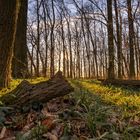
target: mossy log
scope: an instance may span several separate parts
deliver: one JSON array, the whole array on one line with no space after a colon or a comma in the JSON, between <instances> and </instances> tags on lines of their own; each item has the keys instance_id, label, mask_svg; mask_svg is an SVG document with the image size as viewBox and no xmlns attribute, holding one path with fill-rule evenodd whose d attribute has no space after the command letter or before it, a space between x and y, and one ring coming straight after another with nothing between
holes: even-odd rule
<instances>
[{"instance_id":1,"label":"mossy log","mask_svg":"<svg viewBox=\"0 0 140 140\"><path fill-rule=\"evenodd\" d=\"M74 90L73 88L68 82L62 75L62 71L61 73L60 71L56 73L56 75L47 81L38 83L36 84L32 84L25 80L23 81L11 92L8 94L14 95L13 100L6 100L4 101L6 105L17 107L19 107L19 108L26 105L31 104L34 102L38 102L45 103L50 100L57 97L66 95L73 91Z\"/></svg>"},{"instance_id":2,"label":"mossy log","mask_svg":"<svg viewBox=\"0 0 140 140\"><path fill-rule=\"evenodd\" d=\"M103 79L99 79L97 80L102 81L100 82L104 85L109 85L122 86L136 87L140 87L140 80L126 80L116 79L108 80L110 79L105 80Z\"/></svg>"}]
</instances>

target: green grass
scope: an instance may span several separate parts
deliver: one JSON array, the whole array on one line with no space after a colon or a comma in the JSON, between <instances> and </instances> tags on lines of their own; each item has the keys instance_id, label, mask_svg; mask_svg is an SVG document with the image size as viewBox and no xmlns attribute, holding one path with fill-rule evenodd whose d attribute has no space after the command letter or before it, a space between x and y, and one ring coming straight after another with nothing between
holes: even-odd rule
<instances>
[{"instance_id":1,"label":"green grass","mask_svg":"<svg viewBox=\"0 0 140 140\"><path fill-rule=\"evenodd\" d=\"M127 115L129 114L131 115L137 113L139 110L140 112L140 91L139 89L135 89L127 88L127 89L122 87L108 86L104 86L99 83L99 82L88 80L81 80L79 81L83 88L87 89L92 93L95 95L100 96L105 103L110 104L118 106L122 108Z\"/></svg>"},{"instance_id":2,"label":"green grass","mask_svg":"<svg viewBox=\"0 0 140 140\"><path fill-rule=\"evenodd\" d=\"M124 110L124 114L127 115L132 115L140 111L140 90L138 89L135 90L130 88L126 88L110 86L105 86L101 85L99 81L93 80L72 80L73 85L74 87L75 83L80 85L77 86L81 86L86 90L88 90L95 95L101 98L103 103L104 101L106 104L110 104L115 105L120 107ZM8 88L4 88L1 90L0 91L0 97L8 93L14 89L18 85L19 85L22 80L20 79L13 79L11 82L10 87ZM34 79L27 79L27 81L34 84L39 82L47 80L46 78L42 77Z\"/></svg>"},{"instance_id":3,"label":"green grass","mask_svg":"<svg viewBox=\"0 0 140 140\"><path fill-rule=\"evenodd\" d=\"M140 89L136 89L120 87L110 86L103 86L99 81L93 80L69 80L75 89L74 93L70 95L74 97L76 101L77 105L76 103L75 109L79 107L79 106L83 108L84 112L79 112L80 116L85 120L90 131L91 136L97 140L138 140L138 137L140 137L140 127L138 123L140 122ZM18 79L16 80L12 80L9 88L2 89L0 92L0 96L6 95L8 93L16 87L22 80ZM47 79L40 77L42 78L32 79L28 79L29 82L34 84L43 81L47 80Z\"/></svg>"},{"instance_id":4,"label":"green grass","mask_svg":"<svg viewBox=\"0 0 140 140\"><path fill-rule=\"evenodd\" d=\"M99 81L87 80L71 80L72 85L75 86L75 92L73 96L78 100L79 105L83 106L84 107L86 111L81 115L86 121L90 131L94 138L95 136L97 140L101 139L104 140L137 140L140 135L140 127L138 123L140 122L140 93L139 89L124 88L120 87L110 86L103 86Z\"/></svg>"}]
</instances>

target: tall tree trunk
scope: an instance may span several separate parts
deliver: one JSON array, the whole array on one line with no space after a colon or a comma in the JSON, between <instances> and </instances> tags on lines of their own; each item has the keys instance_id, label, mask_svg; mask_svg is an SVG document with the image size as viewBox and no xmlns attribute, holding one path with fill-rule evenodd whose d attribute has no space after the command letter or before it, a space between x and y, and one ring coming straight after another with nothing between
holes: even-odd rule
<instances>
[{"instance_id":1,"label":"tall tree trunk","mask_svg":"<svg viewBox=\"0 0 140 140\"><path fill-rule=\"evenodd\" d=\"M50 35L51 43L50 56L50 60L51 58L50 62L51 60L50 65L50 77L53 77L55 72L54 63L54 55L55 43L54 34L55 20L55 13L54 4L54 0L52 0L51 2L52 12L52 17L53 15L52 19L53 17L52 21L50 18L51 22L51 31Z\"/></svg>"},{"instance_id":2,"label":"tall tree trunk","mask_svg":"<svg viewBox=\"0 0 140 140\"><path fill-rule=\"evenodd\" d=\"M118 64L118 78L122 78L122 50L121 41L120 26L119 22L118 9L117 2L118 1L114 0L114 4L116 19L116 25L117 39L117 50Z\"/></svg>"},{"instance_id":3,"label":"tall tree trunk","mask_svg":"<svg viewBox=\"0 0 140 140\"><path fill-rule=\"evenodd\" d=\"M134 27L133 22L132 11L131 0L127 0L128 15L129 30L129 42L130 56L130 62L129 67L130 73L129 74L130 78L133 78L131 79L135 78L135 71L134 56Z\"/></svg>"},{"instance_id":4,"label":"tall tree trunk","mask_svg":"<svg viewBox=\"0 0 140 140\"><path fill-rule=\"evenodd\" d=\"M108 44L109 58L109 62L108 75L108 79L114 79L115 78L114 67L114 50L113 35L113 25L112 10L112 0L107 0L107 7L108 19L107 23L108 33Z\"/></svg>"},{"instance_id":5,"label":"tall tree trunk","mask_svg":"<svg viewBox=\"0 0 140 140\"><path fill-rule=\"evenodd\" d=\"M13 63L12 70L12 76L15 78L22 78L27 77L28 68L27 57L27 43L26 38L27 22L27 14L28 0L20 0L21 4L20 11L19 11L17 27L15 42L14 51Z\"/></svg>"},{"instance_id":6,"label":"tall tree trunk","mask_svg":"<svg viewBox=\"0 0 140 140\"><path fill-rule=\"evenodd\" d=\"M40 9L39 6L39 0L36 0L37 4L37 48L36 52L37 50L36 55L37 53L36 59L37 71L36 75L38 78L40 74L39 73L40 64L39 59L40 43L40 23L39 10Z\"/></svg>"},{"instance_id":7,"label":"tall tree trunk","mask_svg":"<svg viewBox=\"0 0 140 140\"><path fill-rule=\"evenodd\" d=\"M72 78L72 71L73 67L72 60L72 48L71 39L72 41L71 36L70 23L69 24L70 19L69 17L69 22L66 18L67 25L68 35L69 46L69 50L70 56L69 54L70 64L70 73L69 77Z\"/></svg>"},{"instance_id":8,"label":"tall tree trunk","mask_svg":"<svg viewBox=\"0 0 140 140\"><path fill-rule=\"evenodd\" d=\"M0 87L5 87L9 86L9 84L11 76L11 66L13 54L14 45L16 32L16 27L18 18L18 14L20 7L20 5L19 0L0 0Z\"/></svg>"},{"instance_id":9,"label":"tall tree trunk","mask_svg":"<svg viewBox=\"0 0 140 140\"><path fill-rule=\"evenodd\" d=\"M42 4L43 8L43 12L44 16L43 18L44 26L45 33L44 37L45 43L45 67L43 71L43 76L46 77L47 77L47 74L48 70L47 72L48 62L48 46L49 48L48 41L48 37L47 24L47 16L45 7L45 3L44 0Z\"/></svg>"},{"instance_id":10,"label":"tall tree trunk","mask_svg":"<svg viewBox=\"0 0 140 140\"><path fill-rule=\"evenodd\" d=\"M61 36L62 40L63 54L63 73L65 77L66 75L66 52L65 39L64 29L63 24L63 18L61 14L61 22L60 20L61 28Z\"/></svg>"}]
</instances>

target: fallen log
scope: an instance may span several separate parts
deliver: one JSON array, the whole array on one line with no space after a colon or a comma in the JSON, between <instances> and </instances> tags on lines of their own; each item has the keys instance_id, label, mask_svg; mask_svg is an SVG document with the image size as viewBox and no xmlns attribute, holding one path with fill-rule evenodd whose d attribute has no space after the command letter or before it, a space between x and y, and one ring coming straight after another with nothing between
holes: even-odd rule
<instances>
[{"instance_id":1,"label":"fallen log","mask_svg":"<svg viewBox=\"0 0 140 140\"><path fill-rule=\"evenodd\" d=\"M109 85L122 86L136 87L140 87L140 80L128 80L114 79L110 80L108 79L104 80L102 79L98 81L102 81L100 82L104 85Z\"/></svg>"},{"instance_id":2,"label":"fallen log","mask_svg":"<svg viewBox=\"0 0 140 140\"><path fill-rule=\"evenodd\" d=\"M4 101L6 105L17 107L22 107L26 105L26 106L33 103L34 102L38 102L45 103L50 100L54 98L68 94L74 90L73 88L68 82L62 75L62 71L61 73L60 71L56 73L56 75L47 81L38 83L36 84L32 84L25 80L20 83L17 87L17 88L13 90L13 91L8 94L10 95L14 95L12 99L13 100L8 100L8 99Z\"/></svg>"}]
</instances>

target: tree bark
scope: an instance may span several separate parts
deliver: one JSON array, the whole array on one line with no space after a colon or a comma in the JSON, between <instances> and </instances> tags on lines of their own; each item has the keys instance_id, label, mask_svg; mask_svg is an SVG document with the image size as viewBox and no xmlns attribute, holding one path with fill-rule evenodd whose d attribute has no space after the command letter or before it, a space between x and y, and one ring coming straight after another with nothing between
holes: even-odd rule
<instances>
[{"instance_id":1,"label":"tree bark","mask_svg":"<svg viewBox=\"0 0 140 140\"><path fill-rule=\"evenodd\" d=\"M50 60L51 58L50 63L50 77L53 77L55 72L55 68L54 64L55 66L54 62L54 58L55 44L54 30L55 26L55 13L54 4L54 0L51 1L52 15L53 15L51 20L51 18L50 17L51 27L50 39L51 43L50 54Z\"/></svg>"},{"instance_id":2,"label":"tree bark","mask_svg":"<svg viewBox=\"0 0 140 140\"><path fill-rule=\"evenodd\" d=\"M132 11L131 0L127 0L128 15L128 19L129 29L129 42L130 56L130 62L129 66L130 72L129 74L130 78L134 79L135 77L135 70L134 55L134 27L133 22Z\"/></svg>"},{"instance_id":3,"label":"tree bark","mask_svg":"<svg viewBox=\"0 0 140 140\"><path fill-rule=\"evenodd\" d=\"M11 74L11 65L13 54L14 45L16 32L16 28L18 16L18 13L20 8L19 1L17 0L1 0L0 3L0 87L8 87L10 82Z\"/></svg>"},{"instance_id":4,"label":"tree bark","mask_svg":"<svg viewBox=\"0 0 140 140\"><path fill-rule=\"evenodd\" d=\"M36 12L37 16L37 41L36 46L37 44L36 55L36 61L37 71L36 76L39 77L40 75L40 61L39 57L40 47L40 14L39 16L40 12L40 9L39 4L40 6L39 0L36 1L37 11L36 10L37 14Z\"/></svg>"},{"instance_id":5,"label":"tree bark","mask_svg":"<svg viewBox=\"0 0 140 140\"><path fill-rule=\"evenodd\" d=\"M109 62L108 75L108 79L114 79L115 78L114 67L114 50L113 35L114 37L113 32L113 25L112 10L112 0L107 0L107 7L108 19L107 23L108 21L107 25L108 33L108 44L109 58Z\"/></svg>"},{"instance_id":6,"label":"tree bark","mask_svg":"<svg viewBox=\"0 0 140 140\"><path fill-rule=\"evenodd\" d=\"M14 52L13 62L12 71L12 76L15 78L23 78L27 77L28 73L27 75L28 70L27 55L27 43L26 38L27 22L27 14L28 0L20 0L21 4L21 5L18 18L17 28L15 41Z\"/></svg>"},{"instance_id":7,"label":"tree bark","mask_svg":"<svg viewBox=\"0 0 140 140\"><path fill-rule=\"evenodd\" d=\"M122 64L123 66L122 61L122 47L121 38L120 25L119 21L118 8L117 0L114 0L114 4L116 19L116 25L117 39L117 50L118 64L118 78L120 78L121 80L122 76Z\"/></svg>"}]
</instances>

